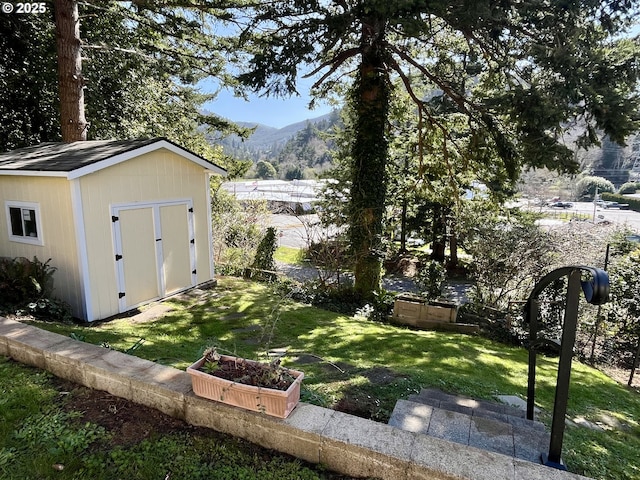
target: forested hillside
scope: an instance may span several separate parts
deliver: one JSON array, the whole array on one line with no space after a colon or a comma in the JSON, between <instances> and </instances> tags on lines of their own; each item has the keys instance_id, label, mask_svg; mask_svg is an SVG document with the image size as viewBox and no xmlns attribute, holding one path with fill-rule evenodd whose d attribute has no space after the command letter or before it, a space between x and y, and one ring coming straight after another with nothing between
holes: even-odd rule
<instances>
[{"instance_id":1,"label":"forested hillside","mask_svg":"<svg viewBox=\"0 0 640 480\"><path fill-rule=\"evenodd\" d=\"M331 130L341 122L338 111L332 113L287 126L279 129L259 124L240 122L239 126L256 129L246 140L234 135L224 138L209 137L210 142L222 145L225 154L242 160L249 160L254 164L254 168L250 169L246 176L289 179L311 178L330 167L332 163L330 151L332 147Z\"/></svg>"}]
</instances>

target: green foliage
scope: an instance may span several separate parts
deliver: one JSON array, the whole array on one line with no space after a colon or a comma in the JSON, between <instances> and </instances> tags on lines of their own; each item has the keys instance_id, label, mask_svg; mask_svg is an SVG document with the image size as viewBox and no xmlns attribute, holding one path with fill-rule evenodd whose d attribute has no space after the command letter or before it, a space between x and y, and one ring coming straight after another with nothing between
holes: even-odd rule
<instances>
[{"instance_id":1,"label":"green foliage","mask_svg":"<svg viewBox=\"0 0 640 480\"><path fill-rule=\"evenodd\" d=\"M608 329L605 354L612 356L616 363L626 369L634 370L635 353L640 343L640 291L637 287L640 283L640 250L636 249L629 254L614 261L610 269L611 290L610 299L610 304L606 305ZM612 358L607 359L610 363Z\"/></svg>"},{"instance_id":2,"label":"green foliage","mask_svg":"<svg viewBox=\"0 0 640 480\"><path fill-rule=\"evenodd\" d=\"M274 227L268 227L263 238L262 239L259 244L252 264L252 268L259 270L272 272L276 270L276 266L274 257L277 247L278 238L277 235L277 229Z\"/></svg>"},{"instance_id":3,"label":"green foliage","mask_svg":"<svg viewBox=\"0 0 640 480\"><path fill-rule=\"evenodd\" d=\"M136 138L164 136L212 161L224 162L220 148L208 145L202 125L217 131L247 133L214 115L203 113L202 105L213 99L214 95L200 93L194 85L206 75L216 75L223 81L223 61L219 54L225 41L204 33L205 28L187 11L174 5L156 6L149 3L135 5L123 3L100 4L95 2L80 3L79 8L83 46L83 74L89 139ZM0 59L4 68L0 72L0 86L5 93L0 99L0 148L6 150L60 139L56 40L52 7L39 15L3 15L0 19ZM227 15L219 10L209 9L200 12L200 21Z\"/></svg>"},{"instance_id":4,"label":"green foliage","mask_svg":"<svg viewBox=\"0 0 640 480\"><path fill-rule=\"evenodd\" d=\"M418 132L414 157L419 159L418 177L428 186L444 176L440 171L422 168L423 159L431 155L439 159L447 177L455 176L455 163L466 164L494 190L502 189L517 178L523 164L575 173L579 166L573 152L559 140L567 124L578 123L586 126L577 143L583 148L598 143L598 130L620 143L638 127L638 43L625 35L637 14L630 2L590 2L503 3L487 8L463 2L392 3L376 0L366 4L344 2L330 9L316 3L301 4L282 1L259 2L248 7L245 17L257 20L247 24L239 45L250 54L237 80L262 94L279 95L295 93L301 66L310 65L311 74L320 76L314 87L319 95L329 95L349 85L352 120L346 125L352 136L348 148L351 163L349 220L350 240L356 262L356 289L369 295L379 287L379 260L387 181L390 90L391 78L397 77L414 103L413 127ZM435 148L429 139L441 136Z\"/></svg>"},{"instance_id":5,"label":"green foliage","mask_svg":"<svg viewBox=\"0 0 640 480\"><path fill-rule=\"evenodd\" d=\"M597 190L598 194L615 192L615 187L610 181L602 177L590 176L585 176L576 183L576 190L578 198L584 200L593 200Z\"/></svg>"},{"instance_id":6,"label":"green foliage","mask_svg":"<svg viewBox=\"0 0 640 480\"><path fill-rule=\"evenodd\" d=\"M440 262L432 260L428 260L419 270L416 279L420 287L422 295L428 300L432 300L439 297L441 295L444 282L446 279L446 270L443 264Z\"/></svg>"},{"instance_id":7,"label":"green foliage","mask_svg":"<svg viewBox=\"0 0 640 480\"><path fill-rule=\"evenodd\" d=\"M277 170L270 162L262 160L256 164L256 174L259 178L266 179L272 179L276 178L277 174Z\"/></svg>"},{"instance_id":8,"label":"green foliage","mask_svg":"<svg viewBox=\"0 0 640 480\"><path fill-rule=\"evenodd\" d=\"M0 15L0 64L4 66L0 71L0 88L3 93L0 99L0 152L47 141L60 141L60 133L58 113L56 53L54 31L54 25L48 15L5 15Z\"/></svg>"},{"instance_id":9,"label":"green foliage","mask_svg":"<svg viewBox=\"0 0 640 480\"><path fill-rule=\"evenodd\" d=\"M620 195L631 194L635 194L639 187L639 186L638 182L627 182L623 184L622 184L618 190L617 193Z\"/></svg>"},{"instance_id":10,"label":"green foliage","mask_svg":"<svg viewBox=\"0 0 640 480\"><path fill-rule=\"evenodd\" d=\"M48 321L71 322L73 318L71 312L71 308L69 304L62 300L58 299L45 298L41 298L33 302L27 303L25 311L29 314L37 318Z\"/></svg>"},{"instance_id":11,"label":"green foliage","mask_svg":"<svg viewBox=\"0 0 640 480\"><path fill-rule=\"evenodd\" d=\"M0 305L11 306L24 306L26 303L49 297L52 293L53 289L53 275L56 270L55 267L50 266L51 258L43 263L35 257L31 261L23 257L13 258L14 259L3 257L0 260Z\"/></svg>"},{"instance_id":12,"label":"green foliage","mask_svg":"<svg viewBox=\"0 0 640 480\"><path fill-rule=\"evenodd\" d=\"M540 278L551 263L554 249L549 235L535 224L535 217L516 211L492 211L487 209L483 202L467 204L461 213L458 225L459 229L459 240L464 249L472 256L471 270L475 283L473 291L475 302L480 305L505 310L510 300L526 298L536 281Z\"/></svg>"},{"instance_id":13,"label":"green foliage","mask_svg":"<svg viewBox=\"0 0 640 480\"><path fill-rule=\"evenodd\" d=\"M8 480L19 480L41 478L54 478L63 480L92 479L96 480L173 478L201 480L249 479L320 480L327 477L321 468L306 466L301 462L261 448L234 437L191 429L172 432L152 432L143 440L124 446L111 443L112 432L103 427L82 420L83 412L61 410L64 400L79 394L75 388L62 397L50 380L51 376L36 369L25 367L0 357L0 448L0 478ZM54 465L61 466L60 470L53 469Z\"/></svg>"},{"instance_id":14,"label":"green foliage","mask_svg":"<svg viewBox=\"0 0 640 480\"><path fill-rule=\"evenodd\" d=\"M255 256L256 249L263 235L262 226L268 213L265 201L251 201L240 203L233 194L218 186L212 193L212 223L214 251L214 257L218 269L225 269L230 274L240 274L250 266Z\"/></svg>"},{"instance_id":15,"label":"green foliage","mask_svg":"<svg viewBox=\"0 0 640 480\"><path fill-rule=\"evenodd\" d=\"M71 308L67 303L61 300L52 298L55 267L50 266L51 258L44 263L34 257L32 261L22 257L12 259L4 257L0 259L0 308L7 309L19 314L29 314L44 320L67 322L72 321Z\"/></svg>"},{"instance_id":16,"label":"green foliage","mask_svg":"<svg viewBox=\"0 0 640 480\"><path fill-rule=\"evenodd\" d=\"M81 417L83 413L77 412L70 413L51 411L46 411L38 415L29 417L14 434L14 439L18 441L23 449L30 450L46 449L53 456L78 455L84 452L94 443L106 439L106 432L104 428L90 423L77 427L72 421Z\"/></svg>"},{"instance_id":17,"label":"green foliage","mask_svg":"<svg viewBox=\"0 0 640 480\"><path fill-rule=\"evenodd\" d=\"M327 137L327 131L337 124L338 118L337 114L314 124L308 123L305 128L296 134L294 138L290 139L278 154L277 160L281 167L287 165L285 172L285 179L290 180L303 178L304 167L311 168L315 171L321 171L332 163L331 149L334 145L330 138Z\"/></svg>"},{"instance_id":18,"label":"green foliage","mask_svg":"<svg viewBox=\"0 0 640 480\"><path fill-rule=\"evenodd\" d=\"M622 195L618 195L610 193L604 193L601 198L606 201L614 201L623 204L629 204L629 209L640 213L640 199Z\"/></svg>"},{"instance_id":19,"label":"green foliage","mask_svg":"<svg viewBox=\"0 0 640 480\"><path fill-rule=\"evenodd\" d=\"M0 357L0 390L2 394L0 401L0 448L7 445L13 430L18 428L24 418L38 414L43 404L53 401L57 393L49 384L50 375L46 372L28 368L17 364L4 357Z\"/></svg>"},{"instance_id":20,"label":"green foliage","mask_svg":"<svg viewBox=\"0 0 640 480\"><path fill-rule=\"evenodd\" d=\"M295 367L305 372L305 388L312 392L305 399L330 407L352 400L359 414L385 421L384 412L390 412L397 400L428 386L478 398L492 398L496 393L525 395L527 382L527 350L497 344L482 337L414 330L333 313L294 302L283 304L281 316L273 331L273 345L287 345L290 354L282 359L286 367L303 353L313 355L313 361ZM149 359L172 357L171 366L184 368L197 358L204 339L216 338L224 350L236 351L243 358L258 358L263 352L263 346L250 341L261 335L260 331L247 331L248 327L263 324L278 301L269 286L239 279L225 278L204 302L172 302L175 310L165 317L149 324L135 324L122 320L105 323L99 328L44 325L47 329L82 332L91 343L109 334L111 344L128 345L132 335L141 335L148 339L148 345L136 351L136 355ZM598 432L586 429L568 429L565 436L568 447L563 458L571 468L593 478L608 478L607 471L627 471L621 479L632 480L640 465L637 456L640 443L635 431L640 413L640 400L634 392L623 387L597 370L575 361L572 366L569 418L581 416L596 423L603 416L618 418L624 428L632 429L624 437L626 447L617 441L623 438L617 430ZM215 463L228 472L234 459L238 470L246 465L238 453L219 457L221 449L231 451L233 442L218 442L198 448L200 441L194 440L196 450L209 452L196 464L176 447L162 443L166 455L152 454L153 448L129 447L122 450L118 468L150 468L156 465L170 466L177 469ZM536 398L543 411L550 412L554 399L558 359L541 356L538 360L538 386ZM385 382L376 382L374 372L385 371ZM133 451L150 460L148 464L136 460ZM140 473L137 478L158 478ZM232 318L230 313L242 313L241 317ZM229 319L220 322L221 315ZM123 474L117 478L130 478Z\"/></svg>"},{"instance_id":21,"label":"green foliage","mask_svg":"<svg viewBox=\"0 0 640 480\"><path fill-rule=\"evenodd\" d=\"M355 317L362 317L372 321L381 322L388 322L389 318L393 311L396 294L392 292L382 289L375 292L369 302L355 312Z\"/></svg>"},{"instance_id":22,"label":"green foliage","mask_svg":"<svg viewBox=\"0 0 640 480\"><path fill-rule=\"evenodd\" d=\"M381 274L382 237L382 224L385 210L386 188L386 165L388 153L388 144L386 135L387 119L391 91L388 78L380 73L379 69L382 59L376 48L362 61L360 74L356 79L350 94L350 105L354 112L353 131L353 140L350 151L353 162L350 166L351 185L348 211L349 221L348 235L354 262L355 289L364 297L369 297L380 288ZM371 36L376 35L370 31Z\"/></svg>"},{"instance_id":23,"label":"green foliage","mask_svg":"<svg viewBox=\"0 0 640 480\"><path fill-rule=\"evenodd\" d=\"M301 167L296 165L290 165L285 169L284 179L289 181L303 179L304 177L304 173Z\"/></svg>"}]
</instances>

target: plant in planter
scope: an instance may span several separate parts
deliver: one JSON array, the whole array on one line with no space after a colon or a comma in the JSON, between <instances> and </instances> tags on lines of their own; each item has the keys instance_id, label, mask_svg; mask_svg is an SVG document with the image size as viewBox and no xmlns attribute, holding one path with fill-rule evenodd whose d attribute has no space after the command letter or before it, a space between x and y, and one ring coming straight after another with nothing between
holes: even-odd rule
<instances>
[{"instance_id":1,"label":"plant in planter","mask_svg":"<svg viewBox=\"0 0 640 480\"><path fill-rule=\"evenodd\" d=\"M304 376L302 372L281 367L279 358L269 363L263 363L231 356L221 355L214 349L208 349L200 360L186 369L191 376L193 390L196 395L209 399L282 418L286 418L299 402L301 382Z\"/></svg>"},{"instance_id":2,"label":"plant in planter","mask_svg":"<svg viewBox=\"0 0 640 480\"><path fill-rule=\"evenodd\" d=\"M451 323L456 322L457 308L456 304L440 297L446 276L445 268L441 263L431 260L425 264L418 274L416 280L422 291L419 295L405 294L398 295L394 303L393 318L401 323L419 327L429 326L434 324Z\"/></svg>"}]
</instances>

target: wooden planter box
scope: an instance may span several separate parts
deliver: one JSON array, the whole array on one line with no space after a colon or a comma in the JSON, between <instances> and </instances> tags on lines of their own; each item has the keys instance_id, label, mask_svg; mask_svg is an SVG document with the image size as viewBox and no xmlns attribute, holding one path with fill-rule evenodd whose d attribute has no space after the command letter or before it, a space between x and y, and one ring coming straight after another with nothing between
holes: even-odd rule
<instances>
[{"instance_id":1,"label":"wooden planter box","mask_svg":"<svg viewBox=\"0 0 640 480\"><path fill-rule=\"evenodd\" d=\"M400 323L418 327L425 326L435 323L455 323L457 315L457 307L454 303L449 305L443 302L433 305L417 299L401 299L395 299L394 305L393 318Z\"/></svg>"},{"instance_id":2,"label":"wooden planter box","mask_svg":"<svg viewBox=\"0 0 640 480\"><path fill-rule=\"evenodd\" d=\"M208 374L199 370L205 361L204 357L187 368L187 373L191 376L193 392L198 396L212 400L281 418L286 418L299 402L301 382L304 376L303 372L292 370L288 372L296 379L286 391L241 384ZM256 364L260 362L238 358L237 361ZM237 357L221 355L223 360L235 360Z\"/></svg>"}]
</instances>

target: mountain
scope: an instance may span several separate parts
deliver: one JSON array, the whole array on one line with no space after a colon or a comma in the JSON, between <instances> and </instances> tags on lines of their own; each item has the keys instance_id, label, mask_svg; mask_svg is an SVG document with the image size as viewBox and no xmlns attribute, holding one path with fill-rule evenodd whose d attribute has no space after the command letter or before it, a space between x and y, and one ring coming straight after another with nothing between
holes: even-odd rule
<instances>
[{"instance_id":1,"label":"mountain","mask_svg":"<svg viewBox=\"0 0 640 480\"><path fill-rule=\"evenodd\" d=\"M262 124L247 122L235 122L241 127L255 128L254 133L248 138L243 140L236 135L223 138L210 137L210 141L223 146L224 152L231 156L242 159L249 159L255 162L262 160L275 161L289 140L309 126L327 122L333 124L338 118L338 112L333 112L321 116L294 123L279 129Z\"/></svg>"},{"instance_id":2,"label":"mountain","mask_svg":"<svg viewBox=\"0 0 640 480\"><path fill-rule=\"evenodd\" d=\"M590 147L586 150L578 147L576 143L579 135L583 131L578 128L573 128L566 133L564 139L565 144L575 152L575 157L580 165L580 170L591 175L603 177L610 181L618 188L627 181L637 181L640 177L640 134L632 134L626 140L626 145L619 145L603 134L599 145Z\"/></svg>"}]
</instances>

